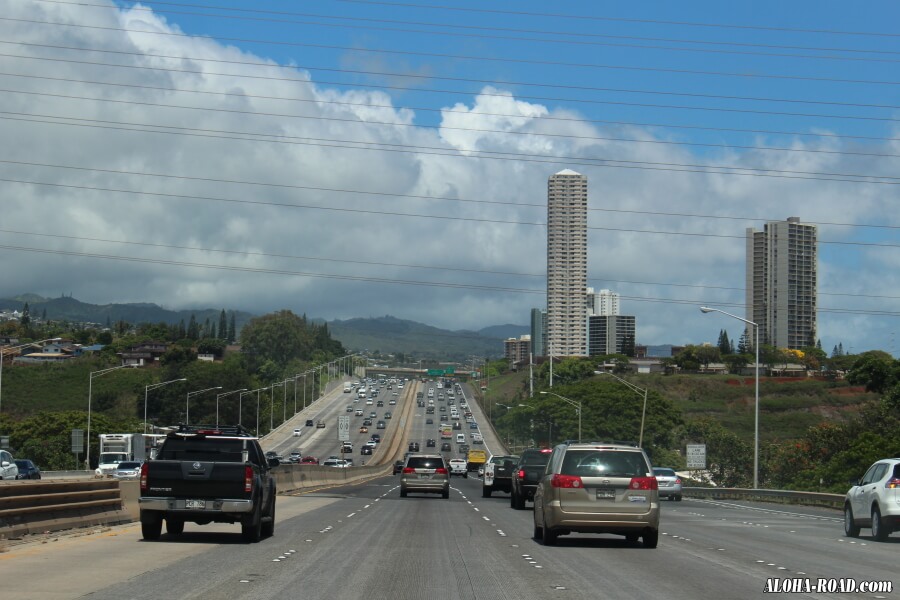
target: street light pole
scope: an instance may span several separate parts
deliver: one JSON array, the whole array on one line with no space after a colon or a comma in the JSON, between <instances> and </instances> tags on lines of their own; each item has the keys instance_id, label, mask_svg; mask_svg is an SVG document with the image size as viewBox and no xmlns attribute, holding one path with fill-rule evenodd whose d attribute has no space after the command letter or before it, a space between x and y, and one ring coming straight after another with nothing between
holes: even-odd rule
<instances>
[{"instance_id":1,"label":"street light pole","mask_svg":"<svg viewBox=\"0 0 900 600\"><path fill-rule=\"evenodd\" d=\"M759 489L759 324L749 320L716 308L701 306L700 309L702 313L718 312L736 319L754 327L755 331L755 419L754 450L753 485L754 489Z\"/></svg>"},{"instance_id":2,"label":"street light pole","mask_svg":"<svg viewBox=\"0 0 900 600\"><path fill-rule=\"evenodd\" d=\"M216 399L216 429L219 425L219 402L220 398L236 393L246 391L246 388L242 388L242 389L224 393L220 394L217 394Z\"/></svg>"},{"instance_id":3,"label":"street light pole","mask_svg":"<svg viewBox=\"0 0 900 600\"><path fill-rule=\"evenodd\" d=\"M26 344L4 346L0 346L0 406L2 406L2 378L4 358L4 349L14 350L40 344L46 342L50 342L61 341L62 338L57 337L53 338L50 338Z\"/></svg>"},{"instance_id":4,"label":"street light pole","mask_svg":"<svg viewBox=\"0 0 900 600\"><path fill-rule=\"evenodd\" d=\"M601 372L600 375L608 375L614 378L631 389L631 390L643 395L643 405L638 446L643 447L642 441L644 429L647 404L647 400L648 390L625 380L611 373L605 372Z\"/></svg>"},{"instance_id":5,"label":"street light pole","mask_svg":"<svg viewBox=\"0 0 900 600\"><path fill-rule=\"evenodd\" d=\"M209 391L217 389L222 389L222 386L216 386L214 387L208 388L187 393L186 402L185 425L189 425L189 400L192 395L197 395Z\"/></svg>"},{"instance_id":6,"label":"street light pole","mask_svg":"<svg viewBox=\"0 0 900 600\"><path fill-rule=\"evenodd\" d=\"M144 417L144 433L147 434L148 417L147 413L148 399L148 392L163 386L173 383L187 381L186 377L178 379L168 381L154 384L148 384L145 388Z\"/></svg>"},{"instance_id":7,"label":"street light pole","mask_svg":"<svg viewBox=\"0 0 900 600\"><path fill-rule=\"evenodd\" d=\"M552 392L546 391L541 391L540 394L547 394L552 395L567 402L576 408L578 415L578 434L579 442L583 441L582 440L582 402L573 400Z\"/></svg>"},{"instance_id":8,"label":"street light pole","mask_svg":"<svg viewBox=\"0 0 900 600\"><path fill-rule=\"evenodd\" d=\"M96 371L89 373L89 390L88 407L87 430L87 445L85 463L87 470L90 470L90 452L91 430L92 404L92 384L93 378L101 376L112 371L128 367L134 367L137 365L132 365L122 365L101 370Z\"/></svg>"}]
</instances>

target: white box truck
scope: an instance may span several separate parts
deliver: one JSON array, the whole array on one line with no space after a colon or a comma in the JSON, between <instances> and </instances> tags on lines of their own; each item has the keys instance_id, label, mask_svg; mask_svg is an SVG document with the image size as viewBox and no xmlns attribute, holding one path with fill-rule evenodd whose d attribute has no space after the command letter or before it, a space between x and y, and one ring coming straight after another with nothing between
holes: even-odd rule
<instances>
[{"instance_id":1,"label":"white box truck","mask_svg":"<svg viewBox=\"0 0 900 600\"><path fill-rule=\"evenodd\" d=\"M95 475L99 477L111 477L120 462L133 461L144 461L152 458L151 454L156 447L158 441L166 436L155 434L148 435L133 433L121 433L119 434L99 434L100 448L98 467L95 471Z\"/></svg>"}]
</instances>

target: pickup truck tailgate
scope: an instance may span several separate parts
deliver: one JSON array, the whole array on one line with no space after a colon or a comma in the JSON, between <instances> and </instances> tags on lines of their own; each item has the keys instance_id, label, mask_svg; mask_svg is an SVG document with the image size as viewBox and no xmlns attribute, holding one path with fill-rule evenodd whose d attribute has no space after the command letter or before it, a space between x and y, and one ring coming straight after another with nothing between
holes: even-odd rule
<instances>
[{"instance_id":1,"label":"pickup truck tailgate","mask_svg":"<svg viewBox=\"0 0 900 600\"><path fill-rule=\"evenodd\" d=\"M244 498L250 495L244 490L246 465L242 463L202 461L164 461L156 460L148 463L147 484L146 496L172 496L202 499L225 498Z\"/></svg>"}]
</instances>

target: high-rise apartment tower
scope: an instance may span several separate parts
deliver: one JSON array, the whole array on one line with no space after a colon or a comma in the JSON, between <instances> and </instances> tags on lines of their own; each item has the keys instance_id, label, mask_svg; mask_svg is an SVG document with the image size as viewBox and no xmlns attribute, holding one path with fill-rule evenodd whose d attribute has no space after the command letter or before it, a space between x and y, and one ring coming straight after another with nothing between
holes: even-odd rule
<instances>
[{"instance_id":1,"label":"high-rise apartment tower","mask_svg":"<svg viewBox=\"0 0 900 600\"><path fill-rule=\"evenodd\" d=\"M585 300L587 285L587 206L588 202L587 177L571 170L566 169L551 176L548 183L547 292L547 324L545 353L555 356L587 356L587 309Z\"/></svg>"},{"instance_id":2,"label":"high-rise apartment tower","mask_svg":"<svg viewBox=\"0 0 900 600\"><path fill-rule=\"evenodd\" d=\"M791 217L784 221L767 222L762 232L747 228L746 305L746 318L758 324L760 344L768 344L780 348L799 349L815 345L817 334L817 235L815 226L801 223L799 217ZM747 331L748 341L753 342L754 333L751 326Z\"/></svg>"}]
</instances>

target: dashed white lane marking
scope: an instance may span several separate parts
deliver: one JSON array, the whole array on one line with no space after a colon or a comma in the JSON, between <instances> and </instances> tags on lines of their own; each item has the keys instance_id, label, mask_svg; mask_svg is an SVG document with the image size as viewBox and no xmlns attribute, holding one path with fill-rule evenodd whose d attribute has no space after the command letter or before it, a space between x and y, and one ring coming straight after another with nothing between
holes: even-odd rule
<instances>
[{"instance_id":1,"label":"dashed white lane marking","mask_svg":"<svg viewBox=\"0 0 900 600\"><path fill-rule=\"evenodd\" d=\"M357 512L353 512L346 516L346 518L352 518L356 513Z\"/></svg>"}]
</instances>

